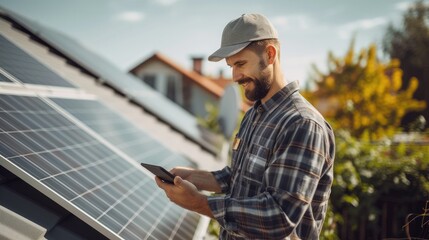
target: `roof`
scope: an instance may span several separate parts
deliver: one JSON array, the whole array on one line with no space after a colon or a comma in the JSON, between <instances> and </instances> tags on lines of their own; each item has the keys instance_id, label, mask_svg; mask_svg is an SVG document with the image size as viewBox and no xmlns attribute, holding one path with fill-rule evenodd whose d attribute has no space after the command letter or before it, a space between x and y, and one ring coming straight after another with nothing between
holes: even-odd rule
<instances>
[{"instance_id":1,"label":"roof","mask_svg":"<svg viewBox=\"0 0 429 240\"><path fill-rule=\"evenodd\" d=\"M222 76L216 78L214 77L210 77L210 80L214 83L218 85L224 89L230 84L234 84L233 83L232 79L226 78L225 78Z\"/></svg>"}]
</instances>

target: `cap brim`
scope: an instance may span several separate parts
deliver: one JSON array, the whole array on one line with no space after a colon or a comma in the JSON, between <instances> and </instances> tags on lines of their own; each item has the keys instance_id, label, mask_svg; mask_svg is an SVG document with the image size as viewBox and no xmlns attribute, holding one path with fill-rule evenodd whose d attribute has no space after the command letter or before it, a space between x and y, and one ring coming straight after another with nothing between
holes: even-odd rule
<instances>
[{"instance_id":1,"label":"cap brim","mask_svg":"<svg viewBox=\"0 0 429 240\"><path fill-rule=\"evenodd\" d=\"M245 47L251 43L252 42L245 42L243 43L237 44L229 46L222 47L208 57L209 62L210 61L217 62L223 59L231 56L239 52L245 48Z\"/></svg>"}]
</instances>

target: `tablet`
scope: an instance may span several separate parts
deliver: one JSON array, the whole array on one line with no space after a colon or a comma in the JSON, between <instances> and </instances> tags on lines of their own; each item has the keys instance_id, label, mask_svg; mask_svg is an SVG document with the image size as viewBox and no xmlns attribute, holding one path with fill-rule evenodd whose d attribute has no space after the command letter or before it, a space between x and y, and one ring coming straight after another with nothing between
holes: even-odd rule
<instances>
[{"instance_id":1,"label":"tablet","mask_svg":"<svg viewBox=\"0 0 429 240\"><path fill-rule=\"evenodd\" d=\"M161 166L153 165L145 163L141 163L141 165L158 177L163 181L172 184L174 184L174 178L175 176Z\"/></svg>"}]
</instances>

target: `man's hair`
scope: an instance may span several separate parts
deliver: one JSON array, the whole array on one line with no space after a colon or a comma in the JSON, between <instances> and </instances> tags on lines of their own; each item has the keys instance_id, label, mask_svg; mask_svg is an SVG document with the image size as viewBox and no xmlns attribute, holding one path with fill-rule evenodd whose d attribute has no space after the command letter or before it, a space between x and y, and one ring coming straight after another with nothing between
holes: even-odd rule
<instances>
[{"instance_id":1,"label":"man's hair","mask_svg":"<svg viewBox=\"0 0 429 240\"><path fill-rule=\"evenodd\" d=\"M248 49L253 51L258 54L262 54L265 50L266 46L267 46L270 44L274 45L277 49L277 56L280 62L280 44L278 40L279 39L265 39L263 40L255 41L251 43L247 46Z\"/></svg>"}]
</instances>

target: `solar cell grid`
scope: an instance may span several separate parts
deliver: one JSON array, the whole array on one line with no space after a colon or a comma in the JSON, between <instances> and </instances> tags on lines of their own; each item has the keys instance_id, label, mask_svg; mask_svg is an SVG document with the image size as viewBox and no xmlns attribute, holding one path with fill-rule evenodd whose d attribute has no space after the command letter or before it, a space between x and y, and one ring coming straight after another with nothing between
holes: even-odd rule
<instances>
[{"instance_id":1,"label":"solar cell grid","mask_svg":"<svg viewBox=\"0 0 429 240\"><path fill-rule=\"evenodd\" d=\"M135 126L118 114L114 112L100 102L93 100L52 98L50 99L106 139L132 158L138 162L145 162L164 166L167 170L177 166L195 166L187 158L171 151Z\"/></svg>"},{"instance_id":2,"label":"solar cell grid","mask_svg":"<svg viewBox=\"0 0 429 240\"><path fill-rule=\"evenodd\" d=\"M78 209L94 219L91 224L101 224L124 239L164 239L171 236L180 239L191 239L199 219L197 215L186 211L168 202L162 192L155 185L153 179L138 168L137 164L132 164L121 157L113 150L50 106L43 100L36 97L20 96L0 94L0 150L0 154L11 163L49 189L74 205Z\"/></svg>"},{"instance_id":3,"label":"solar cell grid","mask_svg":"<svg viewBox=\"0 0 429 240\"><path fill-rule=\"evenodd\" d=\"M28 54L16 46L0 34L0 66L19 80L24 83L52 86L72 88L76 88L74 86L55 73L50 70L45 66L36 60Z\"/></svg>"}]
</instances>

